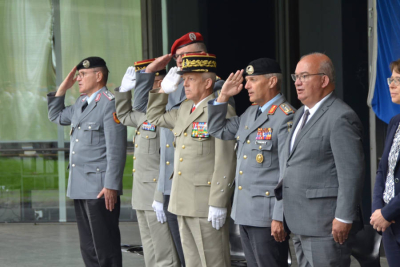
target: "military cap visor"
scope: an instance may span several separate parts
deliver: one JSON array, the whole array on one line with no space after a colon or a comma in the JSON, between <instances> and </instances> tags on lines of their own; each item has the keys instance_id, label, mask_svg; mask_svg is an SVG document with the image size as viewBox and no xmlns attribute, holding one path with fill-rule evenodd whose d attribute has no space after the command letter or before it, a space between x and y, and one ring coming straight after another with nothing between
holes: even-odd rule
<instances>
[{"instance_id":1,"label":"military cap visor","mask_svg":"<svg viewBox=\"0 0 400 267\"><path fill-rule=\"evenodd\" d=\"M106 63L102 58L98 57L89 57L84 59L76 66L78 71L82 69L89 69L99 67L107 67L106 64Z\"/></svg>"},{"instance_id":2,"label":"military cap visor","mask_svg":"<svg viewBox=\"0 0 400 267\"><path fill-rule=\"evenodd\" d=\"M261 58L250 62L248 66L246 68L244 74L245 76L249 76L262 75L274 73L282 73L279 65L275 60L267 58Z\"/></svg>"}]
</instances>

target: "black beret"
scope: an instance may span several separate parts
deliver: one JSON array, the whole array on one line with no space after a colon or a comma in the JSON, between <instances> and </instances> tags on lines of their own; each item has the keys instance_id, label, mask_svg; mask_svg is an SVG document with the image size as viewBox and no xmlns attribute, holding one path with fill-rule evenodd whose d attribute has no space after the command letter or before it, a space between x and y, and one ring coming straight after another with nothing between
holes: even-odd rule
<instances>
[{"instance_id":1,"label":"black beret","mask_svg":"<svg viewBox=\"0 0 400 267\"><path fill-rule=\"evenodd\" d=\"M246 68L244 75L260 75L274 73L281 73L281 69L279 65L275 60L268 58L261 58L250 62L248 66Z\"/></svg>"},{"instance_id":2,"label":"black beret","mask_svg":"<svg viewBox=\"0 0 400 267\"><path fill-rule=\"evenodd\" d=\"M106 67L106 63L102 58L98 57L89 57L84 59L76 66L78 71L81 69L87 69L99 67Z\"/></svg>"}]
</instances>

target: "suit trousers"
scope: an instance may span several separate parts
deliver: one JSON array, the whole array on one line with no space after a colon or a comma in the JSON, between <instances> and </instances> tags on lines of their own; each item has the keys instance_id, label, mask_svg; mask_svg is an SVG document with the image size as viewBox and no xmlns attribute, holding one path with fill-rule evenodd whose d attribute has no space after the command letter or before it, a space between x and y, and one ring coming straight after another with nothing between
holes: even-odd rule
<instances>
[{"instance_id":1,"label":"suit trousers","mask_svg":"<svg viewBox=\"0 0 400 267\"><path fill-rule=\"evenodd\" d=\"M247 263L247 267L261 267L265 266L276 267L283 267L288 266L288 257L289 243L288 245L289 235L284 242L276 242L273 236L271 236L271 227L256 227L243 225L239 225L240 231L241 240Z\"/></svg>"},{"instance_id":2,"label":"suit trousers","mask_svg":"<svg viewBox=\"0 0 400 267\"><path fill-rule=\"evenodd\" d=\"M176 215L169 212L168 209L169 202L170 198L170 195L164 195L164 197L163 208L167 218L167 222L174 242L175 246L177 252L182 266L185 267L185 260L182 248L181 240L179 231L179 227L177 217Z\"/></svg>"},{"instance_id":3,"label":"suit trousers","mask_svg":"<svg viewBox=\"0 0 400 267\"><path fill-rule=\"evenodd\" d=\"M388 263L390 267L394 266L398 266L400 262L400 245L396 239L396 237L391 227L388 227L385 232L382 233L382 236L384 248Z\"/></svg>"},{"instance_id":4,"label":"suit trousers","mask_svg":"<svg viewBox=\"0 0 400 267\"><path fill-rule=\"evenodd\" d=\"M143 248L145 265L147 266L162 267L168 267L170 266L179 267L180 265L179 259L175 249L171 235L169 229L167 222L162 224L157 221L156 213L153 211L136 210L141 239Z\"/></svg>"},{"instance_id":5,"label":"suit trousers","mask_svg":"<svg viewBox=\"0 0 400 267\"><path fill-rule=\"evenodd\" d=\"M222 228L217 230L212 227L212 223L208 221L206 217L190 217L178 215L179 229L180 232L183 250L187 266L194 267L231 267L229 240L229 220L226 221Z\"/></svg>"},{"instance_id":6,"label":"suit trousers","mask_svg":"<svg viewBox=\"0 0 400 267\"><path fill-rule=\"evenodd\" d=\"M341 245L335 242L332 235L326 236L307 236L294 234L292 238L299 267L349 267L351 262L351 253L352 245L355 240L355 234L350 233L347 240Z\"/></svg>"},{"instance_id":7,"label":"suit trousers","mask_svg":"<svg viewBox=\"0 0 400 267\"><path fill-rule=\"evenodd\" d=\"M118 197L113 211L106 210L105 202L104 198L98 199L90 199L86 200L80 199L75 199L74 202L76 217L79 233L81 253L86 267L118 267L122 265L121 240L119 226L120 202L120 197Z\"/></svg>"}]
</instances>

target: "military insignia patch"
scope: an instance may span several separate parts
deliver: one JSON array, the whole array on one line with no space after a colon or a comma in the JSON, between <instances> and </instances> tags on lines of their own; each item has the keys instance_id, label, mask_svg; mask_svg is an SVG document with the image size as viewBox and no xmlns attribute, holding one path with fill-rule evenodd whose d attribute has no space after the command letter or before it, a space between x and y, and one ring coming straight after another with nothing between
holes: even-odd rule
<instances>
[{"instance_id":1,"label":"military insignia patch","mask_svg":"<svg viewBox=\"0 0 400 267\"><path fill-rule=\"evenodd\" d=\"M246 72L249 76L250 75L254 73L254 67L252 65L248 65L246 68Z\"/></svg>"},{"instance_id":2,"label":"military insignia patch","mask_svg":"<svg viewBox=\"0 0 400 267\"><path fill-rule=\"evenodd\" d=\"M101 96L101 94L98 94L96 97L95 101L98 102L100 100Z\"/></svg>"},{"instance_id":3,"label":"military insignia patch","mask_svg":"<svg viewBox=\"0 0 400 267\"><path fill-rule=\"evenodd\" d=\"M292 108L286 104L282 104L279 106L280 108L286 115L293 114L294 112Z\"/></svg>"},{"instance_id":4,"label":"military insignia patch","mask_svg":"<svg viewBox=\"0 0 400 267\"><path fill-rule=\"evenodd\" d=\"M207 126L207 122L193 122L192 125L192 132L191 137L198 138L206 138L210 137L209 133L208 132Z\"/></svg>"},{"instance_id":5,"label":"military insignia patch","mask_svg":"<svg viewBox=\"0 0 400 267\"><path fill-rule=\"evenodd\" d=\"M156 126L150 123L146 122L145 121L142 125L142 130L155 132L156 130Z\"/></svg>"},{"instance_id":6,"label":"military insignia patch","mask_svg":"<svg viewBox=\"0 0 400 267\"><path fill-rule=\"evenodd\" d=\"M252 107L253 106L257 105L257 103L252 103Z\"/></svg>"},{"instance_id":7,"label":"military insignia patch","mask_svg":"<svg viewBox=\"0 0 400 267\"><path fill-rule=\"evenodd\" d=\"M86 68L89 68L90 66L90 62L88 60L84 60L86 61L83 61L82 65Z\"/></svg>"},{"instance_id":8,"label":"military insignia patch","mask_svg":"<svg viewBox=\"0 0 400 267\"><path fill-rule=\"evenodd\" d=\"M102 93L110 100L110 101L114 99L115 97L110 91L106 90Z\"/></svg>"},{"instance_id":9,"label":"military insignia patch","mask_svg":"<svg viewBox=\"0 0 400 267\"><path fill-rule=\"evenodd\" d=\"M292 128L293 124L293 121L289 121L291 122L287 122L287 126L288 132L290 132Z\"/></svg>"},{"instance_id":10,"label":"military insignia patch","mask_svg":"<svg viewBox=\"0 0 400 267\"><path fill-rule=\"evenodd\" d=\"M270 109L268 113L268 115L273 115L275 112L277 108L277 105L273 105Z\"/></svg>"},{"instance_id":11,"label":"military insignia patch","mask_svg":"<svg viewBox=\"0 0 400 267\"><path fill-rule=\"evenodd\" d=\"M116 123L119 124L121 123L116 114L116 112L113 112L113 118Z\"/></svg>"},{"instance_id":12,"label":"military insignia patch","mask_svg":"<svg viewBox=\"0 0 400 267\"><path fill-rule=\"evenodd\" d=\"M256 140L271 140L272 136L272 133L273 129L271 128L258 128L257 134L256 136Z\"/></svg>"},{"instance_id":13,"label":"military insignia patch","mask_svg":"<svg viewBox=\"0 0 400 267\"><path fill-rule=\"evenodd\" d=\"M256 159L257 163L261 163L260 164L264 161L264 158L262 154L260 153L256 155Z\"/></svg>"},{"instance_id":14,"label":"military insignia patch","mask_svg":"<svg viewBox=\"0 0 400 267\"><path fill-rule=\"evenodd\" d=\"M85 102L87 98L87 96L83 98L82 101L83 102Z\"/></svg>"}]
</instances>

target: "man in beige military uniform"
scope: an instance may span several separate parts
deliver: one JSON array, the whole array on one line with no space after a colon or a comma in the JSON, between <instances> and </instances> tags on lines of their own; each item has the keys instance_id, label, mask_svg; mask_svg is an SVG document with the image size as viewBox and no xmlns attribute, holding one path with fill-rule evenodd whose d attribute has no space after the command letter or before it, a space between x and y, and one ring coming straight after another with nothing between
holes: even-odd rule
<instances>
[{"instance_id":1,"label":"man in beige military uniform","mask_svg":"<svg viewBox=\"0 0 400 267\"><path fill-rule=\"evenodd\" d=\"M117 116L122 123L127 126L136 127L137 131L134 140L135 145L134 160L132 198L132 207L136 211L146 266L155 266L160 267L181 265L169 230L168 224L164 223L166 219L161 205L161 213L152 210L153 196L157 199L163 200L162 193L156 190L159 171L159 166L160 156L159 152L160 146L160 140L159 127L149 123L146 118L146 110L141 110L139 104L134 101L133 108L131 102L132 95L131 90L135 87L134 98L136 100L136 92L140 92L139 88L135 88L136 80L135 70L138 71L142 68L150 64L154 59L135 62L135 67L129 67L123 79L120 87L115 89L116 105ZM166 73L165 69L153 74L156 76L154 82L150 83L140 83L140 86L145 86L147 91L151 88L160 88L161 82Z\"/></svg>"},{"instance_id":2,"label":"man in beige military uniform","mask_svg":"<svg viewBox=\"0 0 400 267\"><path fill-rule=\"evenodd\" d=\"M179 227L185 259L187 266L219 267L230 266L229 233L229 224L225 222L230 210L230 201L233 189L232 185L236 164L234 149L234 141L223 141L210 136L207 130L207 123L208 117L207 102L215 97L213 90L216 77L216 59L214 55L202 53L183 55L182 70L178 70L175 75L183 74L185 93L188 100L182 103L179 109L165 112L165 107L168 102L168 94L167 87L162 84L162 89L150 91L147 116L149 122L159 126L171 129L175 136L175 154L174 171L170 203L168 210L178 216ZM174 74L170 71L164 81L179 80L174 77L167 77ZM229 106L227 118L235 115L233 108Z\"/></svg>"}]
</instances>

